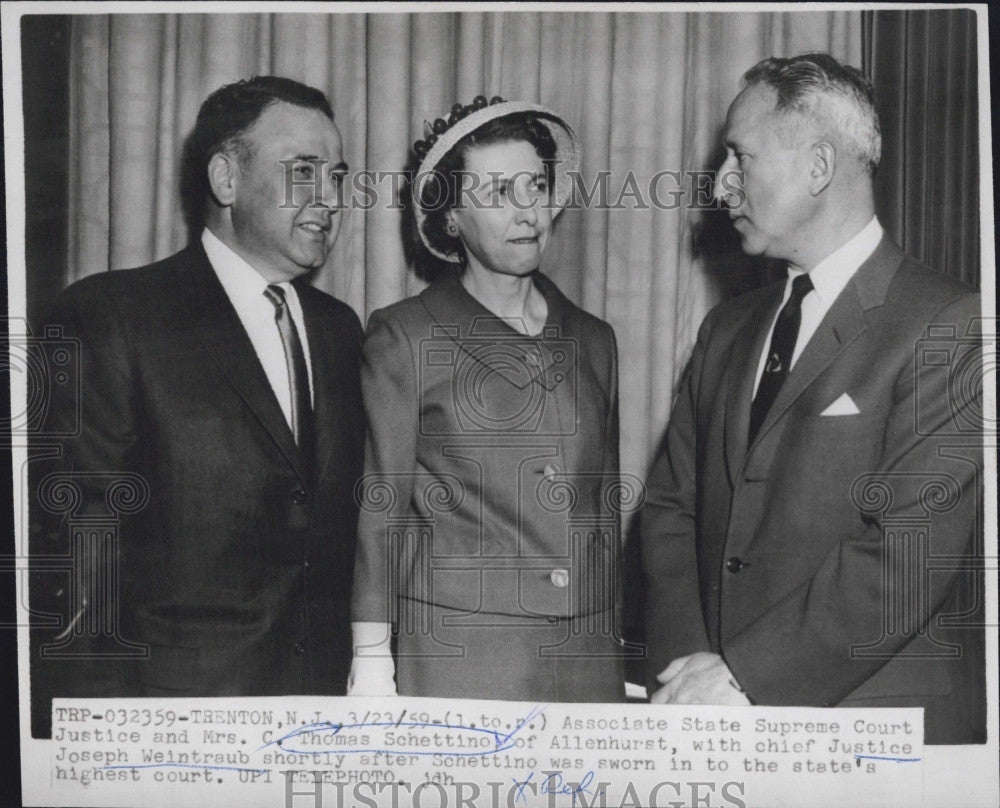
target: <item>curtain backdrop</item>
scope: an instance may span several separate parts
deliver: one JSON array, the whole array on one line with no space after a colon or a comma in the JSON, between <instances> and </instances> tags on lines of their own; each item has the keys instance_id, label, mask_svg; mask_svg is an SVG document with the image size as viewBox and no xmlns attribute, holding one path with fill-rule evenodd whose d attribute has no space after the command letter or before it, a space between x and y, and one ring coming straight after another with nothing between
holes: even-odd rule
<instances>
[{"instance_id":1,"label":"curtain backdrop","mask_svg":"<svg viewBox=\"0 0 1000 808\"><path fill-rule=\"evenodd\" d=\"M876 181L877 210L881 221L905 250L934 268L978 287L980 278L979 199L978 72L975 11L969 9L864 12L863 19L865 69L873 80L883 136L883 154Z\"/></svg>"},{"instance_id":2,"label":"curtain backdrop","mask_svg":"<svg viewBox=\"0 0 1000 808\"><path fill-rule=\"evenodd\" d=\"M619 340L623 471L642 476L667 421L674 388L705 312L726 292L754 282L735 245L705 212L670 202L679 186L666 176L657 188L662 206L651 205L647 187L657 172L710 170L721 162L720 136L741 73L764 56L822 49L853 64L862 63L861 14L857 11L770 13L658 13L219 14L75 16L72 23L69 251L67 282L95 272L144 264L179 249L187 239L178 199L178 158L201 101L219 85L261 72L284 75L321 88L331 98L350 167L381 171L400 170L423 124L481 93L540 103L557 111L578 131L583 143L583 174L589 186L601 171L609 172L608 202L624 197L621 210L587 206L565 212L558 222L542 267L570 298L613 325ZM400 210L382 198L374 209L346 211L340 238L315 285L348 302L362 317L422 288L404 261ZM636 178L636 192L629 194L629 175Z\"/></svg>"},{"instance_id":3,"label":"curtain backdrop","mask_svg":"<svg viewBox=\"0 0 1000 808\"><path fill-rule=\"evenodd\" d=\"M883 155L876 181L877 212L887 229L908 252L933 267L978 287L980 282L979 199L978 76L975 12L968 9L865 12L863 18L864 58L867 72L873 79L883 135ZM963 642L963 653L978 661L975 677L962 682L959 696L967 701L971 715L985 716L985 632L970 629ZM985 625L985 573L980 569L975 575L963 577L957 607L959 616L949 623L956 628L974 629ZM972 552L985 564L986 551L981 543Z\"/></svg>"}]
</instances>

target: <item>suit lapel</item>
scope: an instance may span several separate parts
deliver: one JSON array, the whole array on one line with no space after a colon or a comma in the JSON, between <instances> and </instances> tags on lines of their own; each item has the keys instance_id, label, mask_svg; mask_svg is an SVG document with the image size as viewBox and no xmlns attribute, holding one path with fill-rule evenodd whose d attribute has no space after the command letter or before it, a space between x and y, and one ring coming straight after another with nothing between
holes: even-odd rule
<instances>
[{"instance_id":1,"label":"suit lapel","mask_svg":"<svg viewBox=\"0 0 1000 808\"><path fill-rule=\"evenodd\" d=\"M781 388L762 424L754 443L759 442L805 390L867 327L866 310L883 304L893 274L902 260L903 254L886 235L872 255L858 270L836 299L796 362Z\"/></svg>"},{"instance_id":2,"label":"suit lapel","mask_svg":"<svg viewBox=\"0 0 1000 808\"><path fill-rule=\"evenodd\" d=\"M749 431L749 419L757 368L770 325L781 302L783 284L775 284L774 291L751 313L742 329L738 332L733 344L733 352L729 366L725 426L725 444L727 463L732 482L743 464L747 453L747 442Z\"/></svg>"},{"instance_id":3,"label":"suit lapel","mask_svg":"<svg viewBox=\"0 0 1000 808\"><path fill-rule=\"evenodd\" d=\"M308 481L301 457L290 429L245 329L209 262L201 245L197 243L191 247L195 282L192 286L191 307L195 314L194 333L198 335L204 353L218 368L220 377L229 383L252 412L304 484Z\"/></svg>"},{"instance_id":4,"label":"suit lapel","mask_svg":"<svg viewBox=\"0 0 1000 808\"><path fill-rule=\"evenodd\" d=\"M327 321L312 295L297 285L298 294L307 329L312 375L316 432L315 463L315 480L321 479L337 446L342 419L340 417L341 385L337 383L344 378L340 365L342 355L336 343L336 335L329 332L325 325Z\"/></svg>"},{"instance_id":5,"label":"suit lapel","mask_svg":"<svg viewBox=\"0 0 1000 808\"><path fill-rule=\"evenodd\" d=\"M761 426L753 445L764 437L770 429L809 385L841 354L848 344L866 329L866 321L854 287L848 284L823 319L782 385Z\"/></svg>"}]
</instances>

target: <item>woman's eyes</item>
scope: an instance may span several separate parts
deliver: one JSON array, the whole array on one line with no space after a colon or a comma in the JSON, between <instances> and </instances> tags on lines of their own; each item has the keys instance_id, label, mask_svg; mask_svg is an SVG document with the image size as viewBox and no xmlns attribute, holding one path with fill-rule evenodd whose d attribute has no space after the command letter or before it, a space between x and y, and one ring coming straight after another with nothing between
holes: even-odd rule
<instances>
[{"instance_id":1,"label":"woman's eyes","mask_svg":"<svg viewBox=\"0 0 1000 808\"><path fill-rule=\"evenodd\" d=\"M543 194L547 193L548 187L547 181L543 178L532 178L526 182L526 189L529 194ZM502 197L508 197L513 190L516 195L514 184L506 181L502 181L497 186L497 193Z\"/></svg>"}]
</instances>

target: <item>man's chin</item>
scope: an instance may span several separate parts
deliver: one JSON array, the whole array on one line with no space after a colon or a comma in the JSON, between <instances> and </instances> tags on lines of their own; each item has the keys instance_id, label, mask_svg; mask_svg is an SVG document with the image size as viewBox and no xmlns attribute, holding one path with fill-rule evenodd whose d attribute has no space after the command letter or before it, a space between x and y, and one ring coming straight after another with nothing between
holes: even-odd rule
<instances>
[{"instance_id":1,"label":"man's chin","mask_svg":"<svg viewBox=\"0 0 1000 808\"><path fill-rule=\"evenodd\" d=\"M765 254L766 250L766 246L759 241L748 235L740 234L740 243L742 251L749 256L760 256Z\"/></svg>"},{"instance_id":2,"label":"man's chin","mask_svg":"<svg viewBox=\"0 0 1000 808\"><path fill-rule=\"evenodd\" d=\"M313 254L301 256L296 262L296 277L307 275L321 268L325 265L329 253L315 253Z\"/></svg>"}]
</instances>

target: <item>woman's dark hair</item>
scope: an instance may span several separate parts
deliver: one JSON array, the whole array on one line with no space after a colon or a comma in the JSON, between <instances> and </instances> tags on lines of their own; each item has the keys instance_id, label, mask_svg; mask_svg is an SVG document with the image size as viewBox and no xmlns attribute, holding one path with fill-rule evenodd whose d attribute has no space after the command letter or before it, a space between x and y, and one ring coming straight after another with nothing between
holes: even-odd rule
<instances>
[{"instance_id":1,"label":"woman's dark hair","mask_svg":"<svg viewBox=\"0 0 1000 808\"><path fill-rule=\"evenodd\" d=\"M257 76L223 86L212 93L201 105L194 128L185 141L182 158L181 195L185 218L192 239L196 238L204 225L205 210L210 191L207 173L208 164L214 155L222 151L232 151L243 161L249 160L252 155L245 136L267 107L280 101L319 111L332 121L334 116L328 100L322 91L287 78L272 76Z\"/></svg>"},{"instance_id":2,"label":"woman's dark hair","mask_svg":"<svg viewBox=\"0 0 1000 808\"><path fill-rule=\"evenodd\" d=\"M465 170L465 158L467 149L501 143L526 141L534 147L545 168L547 184L551 194L554 187L556 144L549 129L532 112L519 112L492 119L461 139L440 161L426 181L421 194L422 207L426 210L424 233L430 243L443 252L459 252L464 267L466 261L464 249L459 238L448 235L446 227L448 211L459 203L461 172Z\"/></svg>"}]
</instances>

